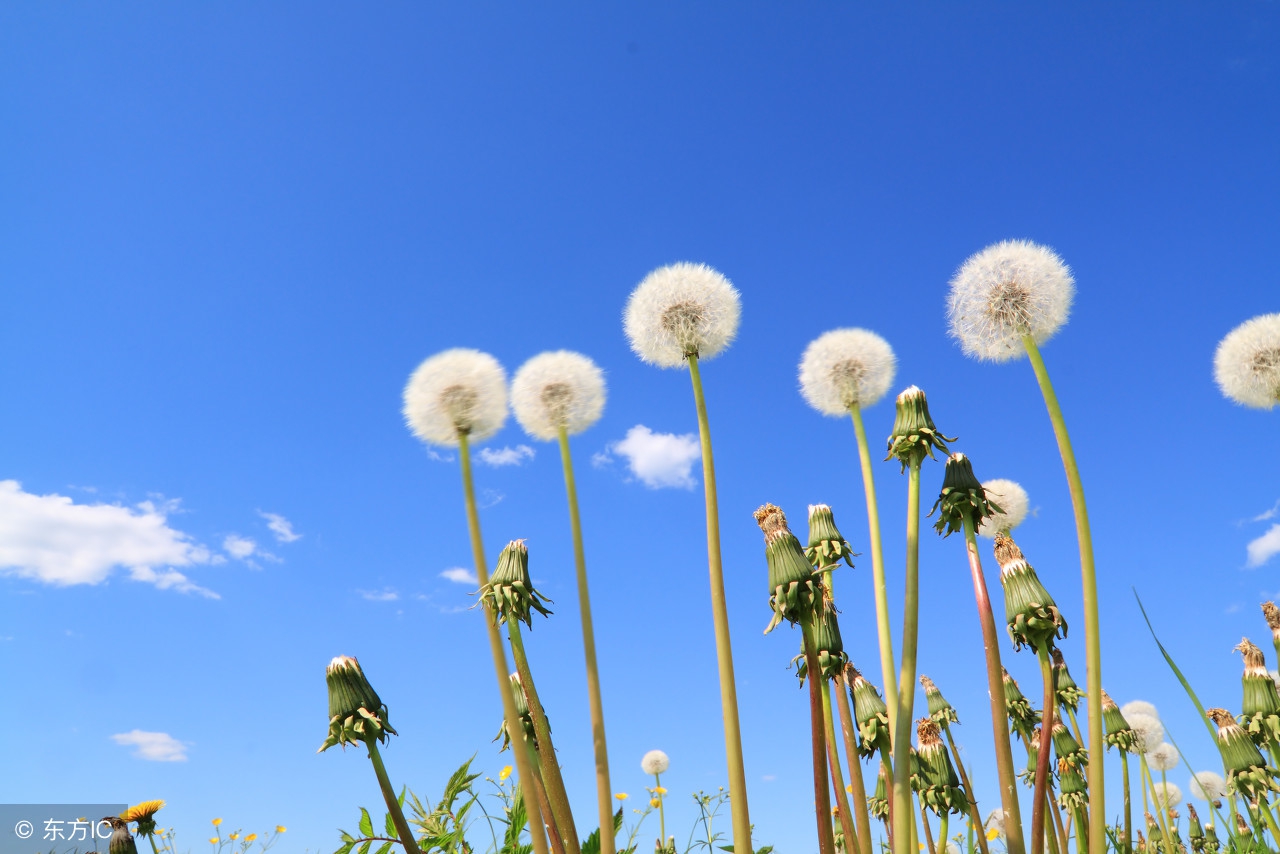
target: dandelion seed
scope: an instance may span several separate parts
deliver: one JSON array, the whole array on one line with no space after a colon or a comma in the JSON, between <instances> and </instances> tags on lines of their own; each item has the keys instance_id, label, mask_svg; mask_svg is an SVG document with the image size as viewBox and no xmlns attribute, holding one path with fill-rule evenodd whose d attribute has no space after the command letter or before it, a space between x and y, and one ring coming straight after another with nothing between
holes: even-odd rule
<instances>
[{"instance_id":1,"label":"dandelion seed","mask_svg":"<svg viewBox=\"0 0 1280 854\"><path fill-rule=\"evenodd\" d=\"M1067 321L1074 293L1074 281L1068 268L1059 256L1049 248L1025 240L1011 240L992 245L967 259L952 279L948 305L950 332L960 343L965 354L983 360L1008 361L1025 355L1023 335L1030 335L1037 344L1044 343Z\"/></svg>"},{"instance_id":2,"label":"dandelion seed","mask_svg":"<svg viewBox=\"0 0 1280 854\"><path fill-rule=\"evenodd\" d=\"M980 536L993 537L998 533L1009 533L1023 522L1029 511L1029 498L1024 488L1016 482L1008 479L997 478L983 482L982 486L988 498L1001 508L1001 512L979 521L977 532Z\"/></svg>"},{"instance_id":3,"label":"dandelion seed","mask_svg":"<svg viewBox=\"0 0 1280 854\"><path fill-rule=\"evenodd\" d=\"M1256 316L1232 330L1219 344L1214 357L1214 373L1217 383L1225 396L1236 402L1253 408L1270 409L1280 403L1280 313Z\"/></svg>"},{"instance_id":4,"label":"dandelion seed","mask_svg":"<svg viewBox=\"0 0 1280 854\"><path fill-rule=\"evenodd\" d=\"M579 433L593 425L601 416L605 401L605 384L602 372L590 358L580 354L564 350L539 354L525 362L514 375L511 388L511 403L516 417L524 430L533 437L544 440L555 440L562 426L570 436Z\"/></svg>"},{"instance_id":5,"label":"dandelion seed","mask_svg":"<svg viewBox=\"0 0 1280 854\"><path fill-rule=\"evenodd\" d=\"M866 408L879 401L891 387L896 373L896 356L887 341L875 333L860 328L846 328L826 332L808 345L801 360L799 375L802 395L813 408L826 415L847 416L852 407Z\"/></svg>"},{"instance_id":6,"label":"dandelion seed","mask_svg":"<svg viewBox=\"0 0 1280 854\"><path fill-rule=\"evenodd\" d=\"M504 424L507 413L506 375L500 364L491 356L476 350L457 348L440 353L424 360L411 376L403 393L403 415L412 432L425 442L446 447L458 447L460 433L466 434L471 441L479 441L494 435Z\"/></svg>"},{"instance_id":7,"label":"dandelion seed","mask_svg":"<svg viewBox=\"0 0 1280 854\"><path fill-rule=\"evenodd\" d=\"M1180 760L1176 748L1168 742L1162 742L1146 753L1146 759L1149 766L1152 770L1166 772L1177 768Z\"/></svg>"},{"instance_id":8,"label":"dandelion seed","mask_svg":"<svg viewBox=\"0 0 1280 854\"><path fill-rule=\"evenodd\" d=\"M1190 794L1197 799L1209 802L1220 800L1226 796L1227 790L1225 781L1221 775L1212 771L1201 771L1195 773L1189 780L1188 787Z\"/></svg>"},{"instance_id":9,"label":"dandelion seed","mask_svg":"<svg viewBox=\"0 0 1280 854\"><path fill-rule=\"evenodd\" d=\"M1165 733L1162 723L1156 718L1148 714L1138 713L1129 714L1125 713L1124 717L1134 732L1136 737L1135 745L1136 751L1145 754L1150 752L1160 745L1163 741Z\"/></svg>"},{"instance_id":10,"label":"dandelion seed","mask_svg":"<svg viewBox=\"0 0 1280 854\"><path fill-rule=\"evenodd\" d=\"M707 265L682 262L659 268L650 273L631 294L624 315L624 327L633 351L645 362L664 368L678 367L691 355L703 360L712 358L726 348L736 336L741 311L739 293L726 277Z\"/></svg>"},{"instance_id":11,"label":"dandelion seed","mask_svg":"<svg viewBox=\"0 0 1280 854\"><path fill-rule=\"evenodd\" d=\"M1178 806L1183 801L1183 794L1180 788L1174 783L1155 783L1153 797L1157 804L1163 809L1167 810Z\"/></svg>"},{"instance_id":12,"label":"dandelion seed","mask_svg":"<svg viewBox=\"0 0 1280 854\"><path fill-rule=\"evenodd\" d=\"M645 754L642 759L641 766L644 773L648 775L656 775L666 772L669 766L669 756L660 750L651 750Z\"/></svg>"}]
</instances>

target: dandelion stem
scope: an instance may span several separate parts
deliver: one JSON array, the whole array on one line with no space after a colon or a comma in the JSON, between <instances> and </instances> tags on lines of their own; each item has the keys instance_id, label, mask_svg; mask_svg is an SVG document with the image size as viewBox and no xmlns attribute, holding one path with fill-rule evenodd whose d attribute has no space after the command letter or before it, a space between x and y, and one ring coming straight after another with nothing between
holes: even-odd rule
<instances>
[{"instance_id":1,"label":"dandelion stem","mask_svg":"<svg viewBox=\"0 0 1280 854\"><path fill-rule=\"evenodd\" d=\"M834 854L835 850L831 822L831 810L827 771L827 754L821 684L822 678L812 628L808 622L801 620L809 687L810 701L812 756L816 819L820 854Z\"/></svg>"},{"instance_id":2,"label":"dandelion stem","mask_svg":"<svg viewBox=\"0 0 1280 854\"><path fill-rule=\"evenodd\" d=\"M1081 561L1082 595L1085 624L1086 669L1086 696L1089 732L1087 748L1095 756L1102 756L1104 732L1101 705L1102 685L1100 627L1097 594L1097 583L1091 533L1083 485L1063 415L1045 365L1034 338L1029 334L1022 337L1043 396L1059 448L1067 478L1074 512ZM1104 783L1104 762L1093 762L1087 768L1090 801L1089 836L1090 850L1100 852L1106 849L1106 821Z\"/></svg>"},{"instance_id":3,"label":"dandelion stem","mask_svg":"<svg viewBox=\"0 0 1280 854\"><path fill-rule=\"evenodd\" d=\"M982 819L978 809L971 782L961 758L948 724L944 723L941 728L945 736L966 794L970 825L976 824L981 827ZM978 842L982 854L990 854L985 834L980 834Z\"/></svg>"},{"instance_id":4,"label":"dandelion stem","mask_svg":"<svg viewBox=\"0 0 1280 854\"><path fill-rule=\"evenodd\" d=\"M665 848L666 843L664 801L664 797L662 791L656 791L658 805L660 828L659 842L661 847ZM655 789L661 790L660 774L655 773Z\"/></svg>"},{"instance_id":5,"label":"dandelion stem","mask_svg":"<svg viewBox=\"0 0 1280 854\"><path fill-rule=\"evenodd\" d=\"M1155 812L1164 840L1171 840L1167 820L1167 812L1162 806L1161 798L1155 789L1154 780L1144 754L1140 756L1140 763L1141 771L1145 775L1144 780L1146 786L1150 792L1152 801L1151 805ZM1144 806L1146 805L1144 794Z\"/></svg>"},{"instance_id":6,"label":"dandelion stem","mask_svg":"<svg viewBox=\"0 0 1280 854\"><path fill-rule=\"evenodd\" d=\"M1280 827L1277 827L1276 820L1272 812L1269 802L1264 797L1260 799L1260 810L1263 814L1266 824L1277 844L1280 845Z\"/></svg>"},{"instance_id":7,"label":"dandelion stem","mask_svg":"<svg viewBox=\"0 0 1280 854\"><path fill-rule=\"evenodd\" d=\"M1016 777L1007 722L1008 713L999 648L999 638L975 536L975 525L971 513L964 518L964 532L975 597L983 638L996 760L1001 796L1001 806L1005 815L1007 854L1024 854L1025 850Z\"/></svg>"},{"instance_id":8,"label":"dandelion stem","mask_svg":"<svg viewBox=\"0 0 1280 854\"><path fill-rule=\"evenodd\" d=\"M463 483L466 512L477 577L481 586L488 584L488 574L474 490L468 438L466 432L458 431L459 453ZM485 604L485 621L508 733L514 738L523 731L511 691L506 657L497 626L496 614ZM536 796L531 798L525 784L532 772L528 757L518 750L513 750L517 768L518 781L524 797L529 823L531 840L535 854L548 854L548 846L543 827L543 821Z\"/></svg>"},{"instance_id":9,"label":"dandelion stem","mask_svg":"<svg viewBox=\"0 0 1280 854\"><path fill-rule=\"evenodd\" d=\"M874 593L879 648L890 730L895 732L898 700L898 689L894 677L896 669L887 595L887 585L877 498L874 481L873 467L860 407L855 404L850 408L858 449L868 517Z\"/></svg>"},{"instance_id":10,"label":"dandelion stem","mask_svg":"<svg viewBox=\"0 0 1280 854\"><path fill-rule=\"evenodd\" d=\"M687 357L691 377L699 427L705 498L708 559L713 620L719 676L733 831L733 844L736 851L753 852L737 698L723 576L716 483L710 431L697 354Z\"/></svg>"},{"instance_id":11,"label":"dandelion stem","mask_svg":"<svg viewBox=\"0 0 1280 854\"><path fill-rule=\"evenodd\" d=\"M585 659L588 694L596 772L597 796L601 846L599 854L615 854L612 799L603 708L598 671L581 524L574 472L566 426L560 425L558 437L567 495L574 550Z\"/></svg>"},{"instance_id":12,"label":"dandelion stem","mask_svg":"<svg viewBox=\"0 0 1280 854\"><path fill-rule=\"evenodd\" d=\"M1131 796L1130 775L1126 749L1120 748L1120 758L1122 770L1124 813L1124 852L1131 852L1133 848L1132 823L1131 816Z\"/></svg>"},{"instance_id":13,"label":"dandelion stem","mask_svg":"<svg viewBox=\"0 0 1280 854\"><path fill-rule=\"evenodd\" d=\"M860 846L860 854L872 854L871 827L863 773L856 742L854 721L849 704L846 679L843 671L837 684L846 686L838 691L839 699L837 705L853 791L855 818Z\"/></svg>"},{"instance_id":14,"label":"dandelion stem","mask_svg":"<svg viewBox=\"0 0 1280 854\"><path fill-rule=\"evenodd\" d=\"M949 817L949 812L945 808L940 816L939 834L938 839L942 854L947 854Z\"/></svg>"},{"instance_id":15,"label":"dandelion stem","mask_svg":"<svg viewBox=\"0 0 1280 854\"><path fill-rule=\"evenodd\" d=\"M388 776L377 746L377 736L371 736L364 740L379 783L380 788L400 841L408 854L421 854L411 830L405 818L394 789Z\"/></svg>"},{"instance_id":16,"label":"dandelion stem","mask_svg":"<svg viewBox=\"0 0 1280 854\"><path fill-rule=\"evenodd\" d=\"M928 854L937 854L937 850L932 833L932 830L927 817L927 813L923 801L917 798Z\"/></svg>"},{"instance_id":17,"label":"dandelion stem","mask_svg":"<svg viewBox=\"0 0 1280 854\"><path fill-rule=\"evenodd\" d=\"M546 791L541 772L541 761L531 740L524 739L525 746L529 757L532 769L531 776L543 822L548 835L552 854L564 854L564 844L558 829L555 824L554 816L547 798Z\"/></svg>"},{"instance_id":18,"label":"dandelion stem","mask_svg":"<svg viewBox=\"0 0 1280 854\"><path fill-rule=\"evenodd\" d=\"M862 851L861 836L855 829L853 816L848 799L835 735L830 684L826 677L810 671L809 678L818 677L820 681L824 731L828 763L830 770L832 787L835 791L840 823L845 839L844 850L849 851Z\"/></svg>"},{"instance_id":19,"label":"dandelion stem","mask_svg":"<svg viewBox=\"0 0 1280 854\"><path fill-rule=\"evenodd\" d=\"M1038 749L1036 773L1033 792L1032 835L1032 854L1040 854L1044 849L1045 823L1045 812L1047 804L1055 704L1056 704L1055 678L1049 654L1049 648L1047 642L1041 642L1037 650L1044 687L1044 702L1041 731Z\"/></svg>"},{"instance_id":20,"label":"dandelion stem","mask_svg":"<svg viewBox=\"0 0 1280 854\"><path fill-rule=\"evenodd\" d=\"M893 793L894 809L895 854L915 854L909 843L914 823L911 787L909 783L912 722L918 637L919 589L918 583L921 461L918 454L913 454L908 466L908 504L907 508L905 588L902 657L898 688L897 716L892 739L893 763L897 776Z\"/></svg>"},{"instance_id":21,"label":"dandelion stem","mask_svg":"<svg viewBox=\"0 0 1280 854\"><path fill-rule=\"evenodd\" d=\"M1047 807L1052 814L1052 821L1045 821L1045 840L1050 854L1067 854L1065 847L1067 838L1066 831L1060 814L1055 807L1051 804ZM1052 802L1052 788L1046 794L1046 798ZM1060 837L1062 842L1060 847L1059 841Z\"/></svg>"}]
</instances>

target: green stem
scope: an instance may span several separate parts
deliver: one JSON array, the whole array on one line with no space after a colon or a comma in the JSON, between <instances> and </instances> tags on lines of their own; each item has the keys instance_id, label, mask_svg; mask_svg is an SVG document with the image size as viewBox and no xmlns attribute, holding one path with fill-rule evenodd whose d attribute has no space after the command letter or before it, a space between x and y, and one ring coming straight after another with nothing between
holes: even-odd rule
<instances>
[{"instance_id":1,"label":"green stem","mask_svg":"<svg viewBox=\"0 0 1280 854\"><path fill-rule=\"evenodd\" d=\"M560 425L558 437L568 501L575 560L586 669L588 694L596 772L597 800L601 847L600 854L615 854L615 840L613 832L612 794L607 751L604 717L598 670L581 523L574 472L566 427Z\"/></svg>"},{"instance_id":2,"label":"green stem","mask_svg":"<svg viewBox=\"0 0 1280 854\"><path fill-rule=\"evenodd\" d=\"M806 620L801 620L809 686L814 797L819 849L820 854L834 854L834 840L831 824L831 809L828 782L826 744L821 685L822 677L811 625Z\"/></svg>"},{"instance_id":3,"label":"green stem","mask_svg":"<svg viewBox=\"0 0 1280 854\"><path fill-rule=\"evenodd\" d=\"M1045 828L1045 812L1047 803L1056 695L1054 688L1055 681L1047 643L1041 642L1037 651L1044 688L1044 703L1042 717L1041 735L1038 748L1036 775L1033 792L1032 837L1032 854L1039 854L1043 851Z\"/></svg>"},{"instance_id":4,"label":"green stem","mask_svg":"<svg viewBox=\"0 0 1280 854\"><path fill-rule=\"evenodd\" d=\"M949 823L949 812L944 809L940 816L939 836L938 838L941 848L942 854L946 854L947 850Z\"/></svg>"},{"instance_id":5,"label":"green stem","mask_svg":"<svg viewBox=\"0 0 1280 854\"><path fill-rule=\"evenodd\" d=\"M1023 340L1044 399L1057 441L1067 477L1075 518L1081 565L1083 610L1085 619L1086 683L1089 735L1087 748L1094 757L1102 756L1104 739L1101 703L1102 688L1100 627L1094 554L1083 485L1064 418L1046 368L1034 339L1029 335L1024 335ZM1087 767L1090 800L1089 843L1091 851L1104 852L1106 843L1104 763L1096 760Z\"/></svg>"},{"instance_id":6,"label":"green stem","mask_svg":"<svg viewBox=\"0 0 1280 854\"><path fill-rule=\"evenodd\" d=\"M1276 820L1271 810L1270 805L1264 797L1260 801L1260 810L1264 817L1266 824L1277 844L1280 845L1280 830L1277 826Z\"/></svg>"},{"instance_id":7,"label":"green stem","mask_svg":"<svg viewBox=\"0 0 1280 854\"><path fill-rule=\"evenodd\" d=\"M909 783L911 736L918 636L919 592L918 578L920 502L920 460L914 456L908 466L908 487L906 563L902 657L898 688L897 716L893 731L893 763L897 776L894 788L894 816L895 854L917 854L910 847L909 841L914 820L911 787Z\"/></svg>"},{"instance_id":8,"label":"green stem","mask_svg":"<svg viewBox=\"0 0 1280 854\"><path fill-rule=\"evenodd\" d=\"M160 854L155 842L153 834L146 834L148 840L153 851L153 854Z\"/></svg>"},{"instance_id":9,"label":"green stem","mask_svg":"<svg viewBox=\"0 0 1280 854\"><path fill-rule=\"evenodd\" d=\"M1051 854L1065 854L1066 832L1062 824L1061 816L1057 810L1050 807L1053 820L1045 822L1045 833L1048 849ZM1052 799L1052 789L1047 796ZM1060 836L1062 840L1061 846L1059 842Z\"/></svg>"},{"instance_id":10,"label":"green stem","mask_svg":"<svg viewBox=\"0 0 1280 854\"><path fill-rule=\"evenodd\" d=\"M541 762L536 749L532 741L524 737L522 732L522 738L531 763L532 771L531 776L543 821L548 835L552 854L564 854L564 846L562 838L555 824L554 816L547 798L545 785L541 773Z\"/></svg>"},{"instance_id":11,"label":"green stem","mask_svg":"<svg viewBox=\"0 0 1280 854\"><path fill-rule=\"evenodd\" d=\"M410 828L404 816L395 791L390 781L378 750L376 737L371 737L364 741L367 748L386 804L401 843L408 854L421 854Z\"/></svg>"},{"instance_id":12,"label":"green stem","mask_svg":"<svg viewBox=\"0 0 1280 854\"><path fill-rule=\"evenodd\" d=\"M826 677L810 671L809 678L813 680L817 676L821 686L823 722L828 763L831 776L832 787L835 791L840 823L845 839L845 852L862 850L860 834L854 829L854 820L848 799L836 740L830 686Z\"/></svg>"},{"instance_id":13,"label":"green stem","mask_svg":"<svg viewBox=\"0 0 1280 854\"><path fill-rule=\"evenodd\" d=\"M1161 807L1161 803L1154 786L1154 780L1144 755L1140 755L1140 766L1144 779L1144 783L1150 793L1152 802L1151 804L1167 848L1172 838L1170 834L1167 822L1167 811ZM1146 798L1144 793L1144 808L1146 805Z\"/></svg>"},{"instance_id":14,"label":"green stem","mask_svg":"<svg viewBox=\"0 0 1280 854\"><path fill-rule=\"evenodd\" d=\"M666 842L665 825L664 796L662 791L656 792L658 804L660 827L659 844L665 849ZM655 789L661 789L660 774L655 773Z\"/></svg>"},{"instance_id":15,"label":"green stem","mask_svg":"<svg viewBox=\"0 0 1280 854\"><path fill-rule=\"evenodd\" d=\"M1006 818L1006 845L1008 854L1025 854L1018 790L1018 782L1014 765L1008 726L1008 709L1004 690L999 641L991 602L976 541L973 514L967 514L964 520L964 535L983 640L997 769L1001 795L1001 805Z\"/></svg>"},{"instance_id":16,"label":"green stem","mask_svg":"<svg viewBox=\"0 0 1280 854\"><path fill-rule=\"evenodd\" d=\"M1124 853L1133 851L1133 844L1131 810L1131 788L1129 767L1127 757L1128 751L1120 749L1120 758L1122 769L1124 816Z\"/></svg>"},{"instance_id":17,"label":"green stem","mask_svg":"<svg viewBox=\"0 0 1280 854\"><path fill-rule=\"evenodd\" d=\"M481 587L488 583L488 574L476 502L467 433L460 431L458 435L460 460L464 491L464 499L476 573ZM506 655L498 629L496 613L485 604L485 623L505 718L507 730L513 740L523 730L511 691ZM531 767L528 757L520 750L513 750L519 783L526 806L534 854L549 854L541 813L536 796L532 797L525 783L531 776Z\"/></svg>"},{"instance_id":18,"label":"green stem","mask_svg":"<svg viewBox=\"0 0 1280 854\"><path fill-rule=\"evenodd\" d=\"M945 736L966 794L969 815L971 824L982 825L982 819L978 809L971 782L959 753L948 724L943 724L942 729ZM980 834L978 839L982 854L989 854L989 851L985 834Z\"/></svg>"},{"instance_id":19,"label":"green stem","mask_svg":"<svg viewBox=\"0 0 1280 854\"><path fill-rule=\"evenodd\" d=\"M751 833L737 698L723 576L716 483L710 431L697 354L687 357L698 419L705 494L708 560L713 621L719 677L733 830L734 850L752 852Z\"/></svg>"},{"instance_id":20,"label":"green stem","mask_svg":"<svg viewBox=\"0 0 1280 854\"><path fill-rule=\"evenodd\" d=\"M527 699L542 762L542 777L556 826L565 844L566 854L579 854L580 846L565 786L553 743L548 720L538 695L523 643L519 620L508 618L506 622L517 669Z\"/></svg>"},{"instance_id":21,"label":"green stem","mask_svg":"<svg viewBox=\"0 0 1280 854\"><path fill-rule=\"evenodd\" d=\"M846 686L836 692L840 697L837 707L841 722L841 727L853 790L855 818L860 846L860 854L872 854L871 826L864 778L855 735L856 730L848 698L847 683L842 672L838 685Z\"/></svg>"},{"instance_id":22,"label":"green stem","mask_svg":"<svg viewBox=\"0 0 1280 854\"><path fill-rule=\"evenodd\" d=\"M932 830L927 818L927 814L924 803L917 798L923 831L925 837L928 854L937 854L937 850L934 839L932 835Z\"/></svg>"},{"instance_id":23,"label":"green stem","mask_svg":"<svg viewBox=\"0 0 1280 854\"><path fill-rule=\"evenodd\" d=\"M860 462L868 518L874 594L878 639L883 681L891 731L895 730L898 699L898 689L894 677L896 671L887 594L887 585L877 496L875 488L872 462L860 408L855 404L850 410L854 427Z\"/></svg>"}]
</instances>

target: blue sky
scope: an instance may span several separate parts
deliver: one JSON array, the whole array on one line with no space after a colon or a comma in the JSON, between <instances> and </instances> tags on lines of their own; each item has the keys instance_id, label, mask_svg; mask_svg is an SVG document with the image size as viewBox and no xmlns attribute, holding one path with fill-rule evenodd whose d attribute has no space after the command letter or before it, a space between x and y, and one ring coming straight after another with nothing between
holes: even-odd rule
<instances>
[{"instance_id":1,"label":"blue sky","mask_svg":"<svg viewBox=\"0 0 1280 854\"><path fill-rule=\"evenodd\" d=\"M401 424L400 388L421 359L453 345L489 350L511 371L543 349L578 349L605 368L610 394L603 421L575 440L615 789L639 795L644 751L669 753L670 824L682 841L694 814L686 793L725 784L706 574L700 472L658 465L631 430L684 436L697 430L686 376L645 366L628 351L620 320L627 293L652 268L681 259L711 263L742 290L743 320L737 343L703 369L717 454L728 594L756 839L789 854L814 849L804 697L787 668L799 636L760 633L769 619L762 545L749 511L770 500L800 519L807 503L828 502L856 551L867 553L865 514L850 424L813 413L797 394L796 365L807 342L835 326L871 327L896 348L899 387L917 383L980 477L1020 480L1036 509L1018 539L1074 628L1062 648L1084 684L1078 561L1066 481L1029 366L973 363L945 334L945 283L967 255L1006 237L1051 244L1074 269L1078 290L1071 321L1044 349L1081 458L1099 562L1106 686L1117 700L1151 699L1197 767L1211 767L1212 748L1140 623L1133 587L1208 705L1239 705L1239 658L1229 650L1246 633L1271 654L1257 602L1280 594L1280 556L1248 568L1248 544L1278 530L1277 414L1241 409L1219 396L1209 366L1218 339L1248 317L1276 311L1280 125L1274 2L1077 7L996 4L880 10L853 4L427 4L9 5L0 10L0 278L0 462L0 666L23 733L7 743L0 802L169 800L161 819L198 851L214 815L250 831L288 825L280 851L328 850L379 793L358 753L313 755L326 731L323 667L337 653L359 656L401 734L384 753L394 779L432 797L467 756L492 775L505 763L490 743L501 716L479 615L453 569L471 569L456 462L434 459ZM558 612L526 636L581 825L595 826L587 713L563 487L555 447L528 439L512 421L487 447L513 463L476 469L490 560L511 537L528 538L533 575ZM983 807L995 806L980 638L961 541L926 537L921 666L958 708ZM848 651L878 683L867 557L836 580ZM905 479L890 462L877 469L898 627ZM887 401L866 413L871 436L888 435L893 409ZM651 488L631 464L657 466L674 485ZM1008 654L1010 671L1034 687L1035 662ZM926 506L942 482L940 463L924 471Z\"/></svg>"}]
</instances>

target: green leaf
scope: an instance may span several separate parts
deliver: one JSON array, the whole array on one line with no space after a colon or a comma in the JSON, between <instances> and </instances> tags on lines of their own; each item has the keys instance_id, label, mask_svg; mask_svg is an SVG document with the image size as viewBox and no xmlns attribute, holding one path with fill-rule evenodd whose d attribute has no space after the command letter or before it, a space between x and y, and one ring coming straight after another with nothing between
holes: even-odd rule
<instances>
[{"instance_id":1,"label":"green leaf","mask_svg":"<svg viewBox=\"0 0 1280 854\"><path fill-rule=\"evenodd\" d=\"M374 854L388 854L392 847L395 843L391 842L387 842L380 846Z\"/></svg>"},{"instance_id":2,"label":"green leaf","mask_svg":"<svg viewBox=\"0 0 1280 854\"><path fill-rule=\"evenodd\" d=\"M398 833L392 815L388 812L384 818L384 827L386 835L394 839L398 839Z\"/></svg>"},{"instance_id":3,"label":"green leaf","mask_svg":"<svg viewBox=\"0 0 1280 854\"><path fill-rule=\"evenodd\" d=\"M333 853L335 854L349 854L356 841L344 833L342 837L350 841L345 841L343 845Z\"/></svg>"},{"instance_id":4,"label":"green leaf","mask_svg":"<svg viewBox=\"0 0 1280 854\"><path fill-rule=\"evenodd\" d=\"M402 786L402 789L400 793L397 798L397 804L403 809L406 797L407 790L407 786Z\"/></svg>"},{"instance_id":5,"label":"green leaf","mask_svg":"<svg viewBox=\"0 0 1280 854\"><path fill-rule=\"evenodd\" d=\"M1207 716L1205 710L1191 686L1157 637L1153 627L1139 596L1134 587L1133 591L1144 620L1155 642L1166 662L1173 672L1198 711L1206 727L1215 746L1217 746L1217 730Z\"/></svg>"},{"instance_id":6,"label":"green leaf","mask_svg":"<svg viewBox=\"0 0 1280 854\"><path fill-rule=\"evenodd\" d=\"M361 834L365 837L370 837L374 835L372 821L369 813L366 808L360 807L361 817L358 827Z\"/></svg>"},{"instance_id":7,"label":"green leaf","mask_svg":"<svg viewBox=\"0 0 1280 854\"><path fill-rule=\"evenodd\" d=\"M756 854L772 854L775 846L769 845L756 850Z\"/></svg>"},{"instance_id":8,"label":"green leaf","mask_svg":"<svg viewBox=\"0 0 1280 854\"><path fill-rule=\"evenodd\" d=\"M370 849L372 845L373 840L366 841L360 846L358 854L369 854Z\"/></svg>"}]
</instances>

